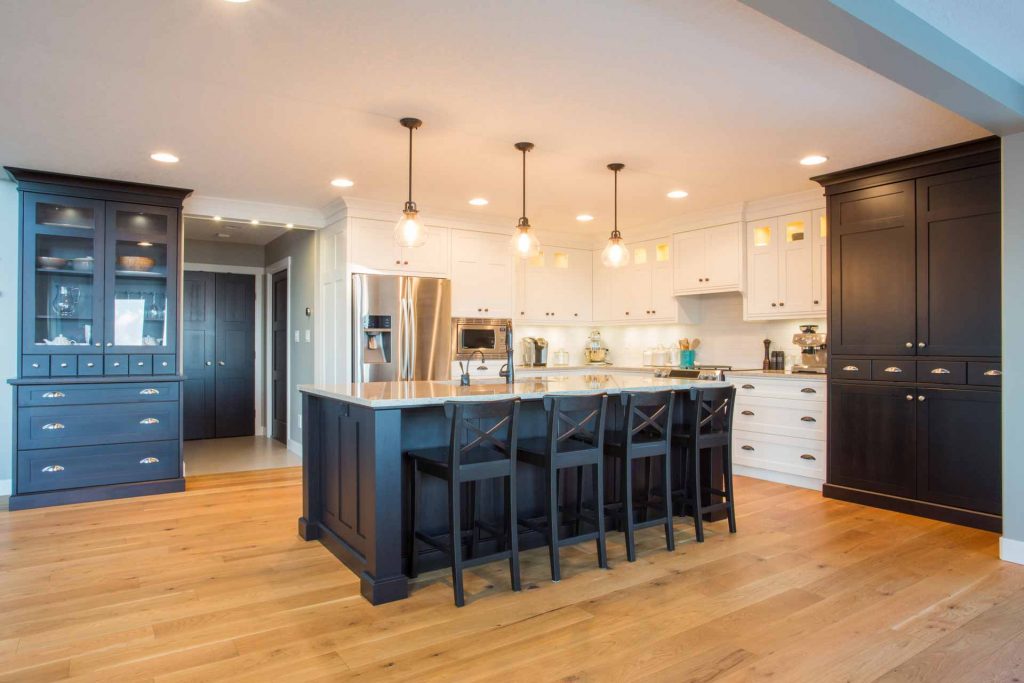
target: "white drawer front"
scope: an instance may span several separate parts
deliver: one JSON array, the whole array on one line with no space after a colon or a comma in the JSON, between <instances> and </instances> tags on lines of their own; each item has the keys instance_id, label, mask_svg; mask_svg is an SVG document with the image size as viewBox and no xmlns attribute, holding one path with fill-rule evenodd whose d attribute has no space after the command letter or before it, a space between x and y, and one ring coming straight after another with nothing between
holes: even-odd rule
<instances>
[{"instance_id":1,"label":"white drawer front","mask_svg":"<svg viewBox=\"0 0 1024 683\"><path fill-rule=\"evenodd\" d=\"M825 479L826 444L824 440L798 438L734 430L733 437L733 461L737 464L766 469L820 479Z\"/></svg>"},{"instance_id":2,"label":"white drawer front","mask_svg":"<svg viewBox=\"0 0 1024 683\"><path fill-rule=\"evenodd\" d=\"M824 439L826 434L826 403L821 401L802 401L787 399L754 397L743 394L738 396L733 427L738 430L762 432L779 435L813 439Z\"/></svg>"},{"instance_id":3,"label":"white drawer front","mask_svg":"<svg viewBox=\"0 0 1024 683\"><path fill-rule=\"evenodd\" d=\"M782 378L746 377L741 375L727 375L727 380L732 382L736 387L738 397L749 396L787 398L826 402L826 384L822 379Z\"/></svg>"}]
</instances>

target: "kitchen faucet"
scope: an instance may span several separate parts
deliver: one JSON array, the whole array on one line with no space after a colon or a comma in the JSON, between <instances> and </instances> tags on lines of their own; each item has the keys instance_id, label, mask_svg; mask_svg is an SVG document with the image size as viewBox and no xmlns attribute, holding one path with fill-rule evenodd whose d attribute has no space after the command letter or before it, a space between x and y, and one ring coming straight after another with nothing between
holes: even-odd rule
<instances>
[{"instance_id":1,"label":"kitchen faucet","mask_svg":"<svg viewBox=\"0 0 1024 683\"><path fill-rule=\"evenodd\" d=\"M470 371L469 373L470 364L476 354L480 354L480 364L477 369L482 371L487 370L486 361L483 351L477 348L470 356L465 366L464 367L460 360L460 368L464 371L460 377L460 383L462 386L466 386L470 385Z\"/></svg>"},{"instance_id":2,"label":"kitchen faucet","mask_svg":"<svg viewBox=\"0 0 1024 683\"><path fill-rule=\"evenodd\" d=\"M506 362L499 371L499 376L505 378L507 384L514 383L513 335L511 324L506 329L505 345L506 347Z\"/></svg>"}]
</instances>

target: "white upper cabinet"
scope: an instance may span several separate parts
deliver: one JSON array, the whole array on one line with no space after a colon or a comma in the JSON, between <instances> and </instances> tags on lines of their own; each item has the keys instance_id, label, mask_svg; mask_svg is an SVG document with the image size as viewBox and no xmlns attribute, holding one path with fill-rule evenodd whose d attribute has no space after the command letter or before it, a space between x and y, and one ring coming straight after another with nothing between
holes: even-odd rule
<instances>
[{"instance_id":1,"label":"white upper cabinet","mask_svg":"<svg viewBox=\"0 0 1024 683\"><path fill-rule=\"evenodd\" d=\"M459 230L453 230L451 240L452 316L457 317L472 317L511 318L513 289L512 282L512 255L508 236Z\"/></svg>"},{"instance_id":2,"label":"white upper cabinet","mask_svg":"<svg viewBox=\"0 0 1024 683\"><path fill-rule=\"evenodd\" d=\"M556 323L571 322L588 322L592 320L593 256L589 250L553 246L544 248L536 257L529 259L518 259L515 321Z\"/></svg>"},{"instance_id":3,"label":"white upper cabinet","mask_svg":"<svg viewBox=\"0 0 1024 683\"><path fill-rule=\"evenodd\" d=\"M427 240L423 246L412 248L398 247L394 242L393 231L394 225L385 221L366 219L353 219L352 225L350 265L354 272L368 272L381 271L428 275L444 277L448 275L449 239L449 229L433 226L426 226Z\"/></svg>"},{"instance_id":4,"label":"white upper cabinet","mask_svg":"<svg viewBox=\"0 0 1024 683\"><path fill-rule=\"evenodd\" d=\"M827 221L825 209L817 209L812 212L811 227L812 233L811 238L812 250L812 311L825 315L827 308L826 298L828 289L827 284L828 271L827 250Z\"/></svg>"},{"instance_id":5,"label":"white upper cabinet","mask_svg":"<svg viewBox=\"0 0 1024 683\"><path fill-rule=\"evenodd\" d=\"M601 262L599 252L594 254L594 320L608 322L657 321L677 322L678 317L678 307L672 288L673 267L671 238L666 238L636 243L627 245L631 254L630 265L619 268L607 268Z\"/></svg>"},{"instance_id":6,"label":"white upper cabinet","mask_svg":"<svg viewBox=\"0 0 1024 683\"><path fill-rule=\"evenodd\" d=\"M674 234L672 247L674 251L673 290L675 294L682 295L737 291L743 287L741 277L743 253L740 223L732 223L723 225Z\"/></svg>"},{"instance_id":7,"label":"white upper cabinet","mask_svg":"<svg viewBox=\"0 0 1024 683\"><path fill-rule=\"evenodd\" d=\"M825 311L824 292L824 211L805 211L774 218L751 221L746 224L747 283L745 319L782 318L796 318L812 315L823 315Z\"/></svg>"}]
</instances>

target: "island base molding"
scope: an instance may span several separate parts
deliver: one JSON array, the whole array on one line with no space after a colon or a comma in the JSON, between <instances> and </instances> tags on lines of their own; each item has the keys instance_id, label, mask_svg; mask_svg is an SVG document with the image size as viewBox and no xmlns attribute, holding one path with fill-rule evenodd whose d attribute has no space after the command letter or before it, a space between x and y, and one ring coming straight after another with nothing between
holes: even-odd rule
<instances>
[{"instance_id":1,"label":"island base molding","mask_svg":"<svg viewBox=\"0 0 1024 683\"><path fill-rule=\"evenodd\" d=\"M998 533L1002 532L1002 518L995 515L918 500L867 491L826 483L822 489L824 497L850 502L923 517Z\"/></svg>"}]
</instances>

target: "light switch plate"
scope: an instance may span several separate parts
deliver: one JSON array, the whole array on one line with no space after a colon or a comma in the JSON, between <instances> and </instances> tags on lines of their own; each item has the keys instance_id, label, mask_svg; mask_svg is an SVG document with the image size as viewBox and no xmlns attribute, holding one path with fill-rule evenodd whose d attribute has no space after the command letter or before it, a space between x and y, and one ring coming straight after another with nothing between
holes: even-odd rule
<instances>
[{"instance_id":1,"label":"light switch plate","mask_svg":"<svg viewBox=\"0 0 1024 683\"><path fill-rule=\"evenodd\" d=\"M311 330L306 328L305 333L305 339L306 343L311 342Z\"/></svg>"},{"instance_id":2,"label":"light switch plate","mask_svg":"<svg viewBox=\"0 0 1024 683\"><path fill-rule=\"evenodd\" d=\"M301 341L300 335L300 331L295 329L294 334L294 341L297 343Z\"/></svg>"}]
</instances>

